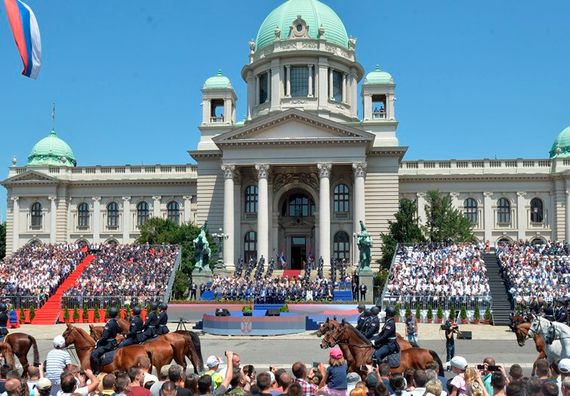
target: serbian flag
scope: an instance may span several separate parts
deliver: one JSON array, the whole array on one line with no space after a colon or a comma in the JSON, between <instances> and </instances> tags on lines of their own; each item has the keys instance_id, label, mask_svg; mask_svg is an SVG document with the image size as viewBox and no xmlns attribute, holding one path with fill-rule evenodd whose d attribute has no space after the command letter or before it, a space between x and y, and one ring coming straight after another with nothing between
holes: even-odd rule
<instances>
[{"instance_id":1,"label":"serbian flag","mask_svg":"<svg viewBox=\"0 0 570 396\"><path fill-rule=\"evenodd\" d=\"M24 67L22 74L35 80L39 73L41 65L41 41L39 29L35 15L28 5L19 0L4 0L9 21L16 44L23 62Z\"/></svg>"}]
</instances>

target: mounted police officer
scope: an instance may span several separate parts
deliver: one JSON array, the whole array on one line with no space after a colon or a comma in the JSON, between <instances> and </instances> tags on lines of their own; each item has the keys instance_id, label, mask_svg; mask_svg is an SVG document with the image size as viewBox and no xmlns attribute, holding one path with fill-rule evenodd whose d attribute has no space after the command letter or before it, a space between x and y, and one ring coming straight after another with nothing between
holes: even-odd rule
<instances>
[{"instance_id":1,"label":"mounted police officer","mask_svg":"<svg viewBox=\"0 0 570 396\"><path fill-rule=\"evenodd\" d=\"M369 313L370 312L365 329L363 330L363 334L366 338L370 340L373 336L377 334L380 328L380 322L378 317L380 310L376 305L370 309Z\"/></svg>"},{"instance_id":2,"label":"mounted police officer","mask_svg":"<svg viewBox=\"0 0 570 396\"><path fill-rule=\"evenodd\" d=\"M395 309L392 307L387 307L385 311L386 315L386 319L384 324L380 333L371 340L372 343L376 349L373 356L373 360L378 363L383 362L383 359L397 351L396 332L396 324L394 319L395 313Z\"/></svg>"},{"instance_id":3,"label":"mounted police officer","mask_svg":"<svg viewBox=\"0 0 570 396\"><path fill-rule=\"evenodd\" d=\"M564 300L560 299L558 300L557 301L557 308L555 312L555 321L566 324L568 320L568 312L566 307L566 303Z\"/></svg>"},{"instance_id":4,"label":"mounted police officer","mask_svg":"<svg viewBox=\"0 0 570 396\"><path fill-rule=\"evenodd\" d=\"M8 333L7 327L8 321L7 305L4 303L0 303L0 342L4 340L4 339Z\"/></svg>"},{"instance_id":5,"label":"mounted police officer","mask_svg":"<svg viewBox=\"0 0 570 396\"><path fill-rule=\"evenodd\" d=\"M357 307L359 314L357 322L356 329L362 332L366 319L366 317L365 312L366 308L364 304L359 304Z\"/></svg>"},{"instance_id":6,"label":"mounted police officer","mask_svg":"<svg viewBox=\"0 0 570 396\"><path fill-rule=\"evenodd\" d=\"M166 334L170 331L169 330L167 326L168 322L168 316L167 312L168 306L165 302L161 303L159 307L160 310L159 317L158 329L157 334L160 335Z\"/></svg>"},{"instance_id":7,"label":"mounted police officer","mask_svg":"<svg viewBox=\"0 0 570 396\"><path fill-rule=\"evenodd\" d=\"M147 315L146 320L143 327L143 341L149 340L157 335L157 329L159 322L158 316L156 312L157 306L157 302L150 302L150 310Z\"/></svg>"},{"instance_id":8,"label":"mounted police officer","mask_svg":"<svg viewBox=\"0 0 570 396\"><path fill-rule=\"evenodd\" d=\"M554 310L552 306L550 305L545 308L544 309L544 318L548 319L550 321L554 321L555 319L554 314Z\"/></svg>"},{"instance_id":9,"label":"mounted police officer","mask_svg":"<svg viewBox=\"0 0 570 396\"><path fill-rule=\"evenodd\" d=\"M142 332L144 324L140 315L141 313L141 307L135 306L132 311L132 316L129 329L125 339L119 344L119 348L130 345L137 344L143 341L143 337Z\"/></svg>"},{"instance_id":10,"label":"mounted police officer","mask_svg":"<svg viewBox=\"0 0 570 396\"><path fill-rule=\"evenodd\" d=\"M110 318L105 325L104 330L91 355L91 359L94 372L98 372L101 365L101 360L100 360L104 353L109 352L115 349L117 345L116 336L120 333L121 329L116 319L119 310L115 307L111 307L108 312Z\"/></svg>"}]
</instances>

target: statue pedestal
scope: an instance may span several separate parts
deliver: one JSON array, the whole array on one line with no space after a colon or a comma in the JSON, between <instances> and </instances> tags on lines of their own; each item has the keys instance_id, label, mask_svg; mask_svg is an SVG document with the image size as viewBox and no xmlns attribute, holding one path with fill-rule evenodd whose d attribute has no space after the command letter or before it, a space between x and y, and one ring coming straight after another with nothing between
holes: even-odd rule
<instances>
[{"instance_id":1,"label":"statue pedestal","mask_svg":"<svg viewBox=\"0 0 570 396\"><path fill-rule=\"evenodd\" d=\"M366 285L367 289L365 303L369 304L373 303L374 285L374 273L370 269L366 270L361 270L358 275L359 277L359 285ZM360 293L360 291L357 292Z\"/></svg>"},{"instance_id":2,"label":"statue pedestal","mask_svg":"<svg viewBox=\"0 0 570 396\"><path fill-rule=\"evenodd\" d=\"M209 268L202 271L194 270L192 273L192 281L197 284L198 289L198 293L199 293L200 287L202 284L206 284L212 281L213 277L213 273L212 273L209 269ZM198 298L199 300L199 296L198 294Z\"/></svg>"}]
</instances>

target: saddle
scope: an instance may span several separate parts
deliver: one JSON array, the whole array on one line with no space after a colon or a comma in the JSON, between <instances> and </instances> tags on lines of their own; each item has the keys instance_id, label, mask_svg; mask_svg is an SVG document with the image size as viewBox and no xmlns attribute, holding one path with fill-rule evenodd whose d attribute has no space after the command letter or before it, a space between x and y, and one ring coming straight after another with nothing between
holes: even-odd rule
<instances>
[{"instance_id":1,"label":"saddle","mask_svg":"<svg viewBox=\"0 0 570 396\"><path fill-rule=\"evenodd\" d=\"M390 367L391 368L396 368L400 366L401 362L401 353L399 345L396 342L396 350L391 354L384 358L384 362L386 362Z\"/></svg>"},{"instance_id":2,"label":"saddle","mask_svg":"<svg viewBox=\"0 0 570 396\"><path fill-rule=\"evenodd\" d=\"M101 367L112 363L114 359L117 349L110 351L103 354L100 359L101 365Z\"/></svg>"}]
</instances>

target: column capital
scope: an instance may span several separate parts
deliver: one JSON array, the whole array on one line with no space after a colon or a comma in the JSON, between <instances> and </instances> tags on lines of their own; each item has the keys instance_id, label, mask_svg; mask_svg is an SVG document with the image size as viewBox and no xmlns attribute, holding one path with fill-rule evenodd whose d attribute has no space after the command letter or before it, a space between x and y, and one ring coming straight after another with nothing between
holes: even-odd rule
<instances>
[{"instance_id":1,"label":"column capital","mask_svg":"<svg viewBox=\"0 0 570 396\"><path fill-rule=\"evenodd\" d=\"M527 193L528 192L517 192L517 196L521 198L522 198L526 197ZM568 194L568 191L567 192Z\"/></svg>"},{"instance_id":2,"label":"column capital","mask_svg":"<svg viewBox=\"0 0 570 396\"><path fill-rule=\"evenodd\" d=\"M95 202L99 202L101 201L101 197L99 196L94 196L96 197L92 197L92 200Z\"/></svg>"},{"instance_id":3,"label":"column capital","mask_svg":"<svg viewBox=\"0 0 570 396\"><path fill-rule=\"evenodd\" d=\"M492 198L493 197L493 193L491 192L483 192L484 197L488 198Z\"/></svg>"},{"instance_id":4,"label":"column capital","mask_svg":"<svg viewBox=\"0 0 570 396\"><path fill-rule=\"evenodd\" d=\"M162 197L160 196L154 196L151 198L155 201L161 200Z\"/></svg>"},{"instance_id":5,"label":"column capital","mask_svg":"<svg viewBox=\"0 0 570 396\"><path fill-rule=\"evenodd\" d=\"M129 196L124 196L122 197L123 201L124 201L126 202L131 200L131 197Z\"/></svg>"},{"instance_id":6,"label":"column capital","mask_svg":"<svg viewBox=\"0 0 570 396\"><path fill-rule=\"evenodd\" d=\"M10 199L15 202L16 202L21 198L18 196L11 196Z\"/></svg>"},{"instance_id":7,"label":"column capital","mask_svg":"<svg viewBox=\"0 0 570 396\"><path fill-rule=\"evenodd\" d=\"M56 200L58 198L55 196L48 196L48 200L52 201L52 202Z\"/></svg>"},{"instance_id":8,"label":"column capital","mask_svg":"<svg viewBox=\"0 0 570 396\"><path fill-rule=\"evenodd\" d=\"M258 172L258 178L261 179L267 179L269 174L270 166L269 164L256 164L255 167Z\"/></svg>"},{"instance_id":9,"label":"column capital","mask_svg":"<svg viewBox=\"0 0 570 396\"><path fill-rule=\"evenodd\" d=\"M426 194L426 192L419 192L415 194L417 195L416 196L419 198L425 198Z\"/></svg>"},{"instance_id":10,"label":"column capital","mask_svg":"<svg viewBox=\"0 0 570 396\"><path fill-rule=\"evenodd\" d=\"M319 170L319 177L322 178L329 178L330 176L330 172L332 168L332 164L330 163L319 163L318 162L317 167Z\"/></svg>"},{"instance_id":11,"label":"column capital","mask_svg":"<svg viewBox=\"0 0 570 396\"><path fill-rule=\"evenodd\" d=\"M194 196L183 196L183 200L187 201L191 201L193 197Z\"/></svg>"},{"instance_id":12,"label":"column capital","mask_svg":"<svg viewBox=\"0 0 570 396\"><path fill-rule=\"evenodd\" d=\"M460 195L460 193L456 192L450 192L450 197L451 197L455 199L457 199Z\"/></svg>"},{"instance_id":13,"label":"column capital","mask_svg":"<svg viewBox=\"0 0 570 396\"><path fill-rule=\"evenodd\" d=\"M365 177L366 175L367 163L365 162L356 162L352 164L352 169L353 167L355 177Z\"/></svg>"},{"instance_id":14,"label":"column capital","mask_svg":"<svg viewBox=\"0 0 570 396\"><path fill-rule=\"evenodd\" d=\"M235 165L222 165L221 168L224 174L224 178L227 179L233 179L235 175L235 171L236 167Z\"/></svg>"}]
</instances>

